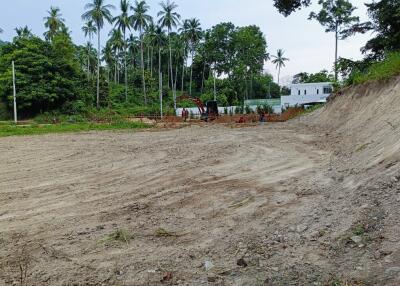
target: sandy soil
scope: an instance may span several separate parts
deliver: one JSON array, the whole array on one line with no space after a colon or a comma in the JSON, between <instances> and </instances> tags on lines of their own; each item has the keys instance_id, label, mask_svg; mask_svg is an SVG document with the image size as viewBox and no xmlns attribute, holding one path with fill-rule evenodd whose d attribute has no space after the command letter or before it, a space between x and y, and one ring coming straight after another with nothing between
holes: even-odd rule
<instances>
[{"instance_id":1,"label":"sandy soil","mask_svg":"<svg viewBox=\"0 0 400 286\"><path fill-rule=\"evenodd\" d=\"M400 141L389 141L392 150L377 139L371 143L354 142L356 136L347 136L335 126L322 125L322 114L316 114L286 123L244 128L232 128L219 125L197 126L165 131L139 132L106 132L7 138L0 139L0 285L286 285L332 285L336 281L347 282L351 285L400 285L399 207L400 191L398 157L393 157ZM329 114L329 106L322 113Z\"/></svg>"}]
</instances>

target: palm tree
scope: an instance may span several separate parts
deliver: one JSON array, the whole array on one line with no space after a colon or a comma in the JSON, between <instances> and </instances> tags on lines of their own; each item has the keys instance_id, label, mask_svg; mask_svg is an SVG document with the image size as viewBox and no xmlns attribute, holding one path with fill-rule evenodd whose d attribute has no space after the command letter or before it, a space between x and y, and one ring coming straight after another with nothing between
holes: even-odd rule
<instances>
[{"instance_id":1,"label":"palm tree","mask_svg":"<svg viewBox=\"0 0 400 286\"><path fill-rule=\"evenodd\" d=\"M280 72L282 67L285 67L285 62L288 61L289 61L289 59L284 57L284 50L282 49L278 49L277 51L277 55L275 56L271 56L275 59L271 62L276 65L276 67L278 70L278 86L280 83Z\"/></svg>"},{"instance_id":2,"label":"palm tree","mask_svg":"<svg viewBox=\"0 0 400 286\"><path fill-rule=\"evenodd\" d=\"M124 52L124 60L125 80L125 98L127 102L128 100L128 85L127 64L127 54L126 33L126 29L130 30L130 18L128 14L130 6L130 4L129 0L121 0L120 5L121 14L113 19L114 22L115 20L115 27L119 29L122 32L123 36L124 48L123 46Z\"/></svg>"},{"instance_id":3,"label":"palm tree","mask_svg":"<svg viewBox=\"0 0 400 286\"><path fill-rule=\"evenodd\" d=\"M122 32L117 29L115 29L110 32L110 38L108 42L111 47L112 51L114 51L115 57L115 77L114 75L115 82L119 82L119 67L118 69L119 61L119 54L124 48L125 44L123 38Z\"/></svg>"},{"instance_id":4,"label":"palm tree","mask_svg":"<svg viewBox=\"0 0 400 286\"><path fill-rule=\"evenodd\" d=\"M166 2L161 2L160 4L162 9L163 10L158 13L158 17L160 17L158 24L162 26L162 27L166 27L168 31L169 53L169 61L171 81L172 83L174 82L173 78L172 59L172 51L170 35L171 35L171 30L177 26L181 17L180 16L177 12L173 12L177 9L178 6L173 2L170 2L170 0L166 0ZM176 86L172 86L173 93L174 97L174 107L176 110Z\"/></svg>"},{"instance_id":5,"label":"palm tree","mask_svg":"<svg viewBox=\"0 0 400 286\"><path fill-rule=\"evenodd\" d=\"M179 56L182 56L183 61L182 68L182 73L181 92L183 96L184 88L184 84L185 68L187 61L187 52L189 41L189 26L190 24L188 19L185 20L184 20L181 28L179 28L180 36L179 42L178 40L178 45L174 45L174 46L176 50L177 46L182 46L178 48L183 50L178 53Z\"/></svg>"},{"instance_id":6,"label":"palm tree","mask_svg":"<svg viewBox=\"0 0 400 286\"><path fill-rule=\"evenodd\" d=\"M146 31L147 35L147 41L151 51L150 54L149 59L150 57L150 64L149 62L150 67L151 79L153 76L153 61L154 47L156 46L157 28L153 21L151 21L148 26L148 27Z\"/></svg>"},{"instance_id":7,"label":"palm tree","mask_svg":"<svg viewBox=\"0 0 400 286\"><path fill-rule=\"evenodd\" d=\"M105 4L105 0L92 0L93 2L85 5L85 10L88 10L82 15L82 19L86 21L92 21L96 24L98 39L98 52L97 57L98 55L97 68L97 93L96 100L97 108L100 108L100 55L101 57L100 43L101 29L103 28L105 20L110 23L112 22L112 16L110 10L115 8L114 6L109 4Z\"/></svg>"},{"instance_id":8,"label":"palm tree","mask_svg":"<svg viewBox=\"0 0 400 286\"><path fill-rule=\"evenodd\" d=\"M136 56L140 50L140 40L135 36L131 34L127 41L127 44L129 52L132 56L133 69L136 65Z\"/></svg>"},{"instance_id":9,"label":"palm tree","mask_svg":"<svg viewBox=\"0 0 400 286\"><path fill-rule=\"evenodd\" d=\"M90 52L92 47L91 43L93 36L97 31L97 28L94 26L92 21L89 21L85 23L86 24L82 27L82 31L84 32L85 37L88 37L89 39L87 46L88 50L88 57L87 61L88 63L87 67L88 77L88 81L90 78Z\"/></svg>"},{"instance_id":10,"label":"palm tree","mask_svg":"<svg viewBox=\"0 0 400 286\"><path fill-rule=\"evenodd\" d=\"M33 36L32 32L31 31L28 27L29 26L24 26L26 27L20 27L15 29L16 33L17 33L17 37L22 38L28 38Z\"/></svg>"},{"instance_id":11,"label":"palm tree","mask_svg":"<svg viewBox=\"0 0 400 286\"><path fill-rule=\"evenodd\" d=\"M193 71L193 67L195 55L197 47L198 44L202 37L202 32L201 25L198 19L193 18L189 20L187 33L190 44L190 48L192 53L192 60L190 78L190 90L189 94L192 95L192 87Z\"/></svg>"},{"instance_id":12,"label":"palm tree","mask_svg":"<svg viewBox=\"0 0 400 286\"><path fill-rule=\"evenodd\" d=\"M132 27L137 31L139 31L140 40L141 44L141 57L142 79L143 90L145 105L147 105L146 87L145 80L144 58L143 37L143 30L147 28L150 21L151 23L152 19L151 15L145 14L149 11L149 7L144 0L139 1L137 0L135 2L135 6L131 7L134 13L131 17L131 19Z\"/></svg>"},{"instance_id":13,"label":"palm tree","mask_svg":"<svg viewBox=\"0 0 400 286\"><path fill-rule=\"evenodd\" d=\"M48 40L52 41L56 33L60 31L63 26L64 28L65 24L64 23L65 21L60 13L60 8L56 7L50 7L50 10L46 12L49 14L47 17L44 17L45 22L45 26L48 30L48 31L44 33L45 38Z\"/></svg>"}]
</instances>

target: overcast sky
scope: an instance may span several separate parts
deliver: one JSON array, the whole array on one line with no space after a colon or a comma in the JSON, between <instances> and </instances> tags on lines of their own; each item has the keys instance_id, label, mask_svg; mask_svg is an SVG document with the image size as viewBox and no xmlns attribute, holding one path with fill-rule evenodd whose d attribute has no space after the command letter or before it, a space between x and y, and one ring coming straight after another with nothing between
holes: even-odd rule
<instances>
[{"instance_id":1,"label":"overcast sky","mask_svg":"<svg viewBox=\"0 0 400 286\"><path fill-rule=\"evenodd\" d=\"M334 35L330 33L325 33L323 28L315 21L307 20L309 13L318 9L316 2L312 7L293 14L287 18L279 14L273 6L272 0L174 0L179 6L178 11L183 18L197 18L201 21L203 28L207 29L218 23L229 21L238 26L254 24L260 26L266 37L269 53L275 54L277 49L281 48L285 50L285 54L290 60L282 72L282 77L287 80L290 76L302 71L315 72L324 69L332 70L334 58ZM36 34L40 35L44 34L43 18L50 6L55 6L60 8L67 25L72 32L73 40L77 43L84 43L85 39L81 31L82 22L81 16L84 11L84 6L89 0L2 0L0 14L0 27L5 31L0 35L0 39L10 41L15 34L14 28L27 25ZM340 56L355 59L361 58L360 49L371 35L360 35L340 42L339 51ZM367 20L366 9L363 0L350 0L358 9L356 13L363 20ZM147 0L151 8L151 13L155 18L159 8L159 0ZM265 70L276 76L276 69L269 61L265 66ZM113 4L118 8L119 0L108 0L107 3ZM109 26L106 31L102 31L104 36L108 33ZM115 15L118 10L113 11Z\"/></svg>"}]
</instances>

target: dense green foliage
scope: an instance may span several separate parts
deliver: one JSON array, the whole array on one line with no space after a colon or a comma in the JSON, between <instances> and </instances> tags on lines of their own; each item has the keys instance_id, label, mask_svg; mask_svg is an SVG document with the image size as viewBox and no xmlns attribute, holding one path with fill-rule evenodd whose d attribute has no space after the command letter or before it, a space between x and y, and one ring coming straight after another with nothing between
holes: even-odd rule
<instances>
[{"instance_id":1,"label":"dense green foliage","mask_svg":"<svg viewBox=\"0 0 400 286\"><path fill-rule=\"evenodd\" d=\"M11 109L12 101L12 78L11 61L15 61L16 71L16 77L18 80L18 108L22 115L29 116L44 111L60 108L67 102L86 99L89 91L83 80L83 75L76 57L76 50L68 34L60 33L53 36L53 41L49 42L32 35L22 36L15 37L13 42L5 45L0 48L0 99L4 103Z\"/></svg>"},{"instance_id":2,"label":"dense green foliage","mask_svg":"<svg viewBox=\"0 0 400 286\"><path fill-rule=\"evenodd\" d=\"M399 75L400 75L400 52L394 53L389 53L383 61L376 62L372 64L367 68L365 72L355 72L352 76L350 84L359 84L370 81L378 81L387 80Z\"/></svg>"},{"instance_id":3,"label":"dense green foliage","mask_svg":"<svg viewBox=\"0 0 400 286\"><path fill-rule=\"evenodd\" d=\"M330 74L327 70L323 70L319 72L314 74L312 73L303 72L295 75L292 82L293 84L304 83L309 83L328 82L334 82L334 75Z\"/></svg>"}]
</instances>

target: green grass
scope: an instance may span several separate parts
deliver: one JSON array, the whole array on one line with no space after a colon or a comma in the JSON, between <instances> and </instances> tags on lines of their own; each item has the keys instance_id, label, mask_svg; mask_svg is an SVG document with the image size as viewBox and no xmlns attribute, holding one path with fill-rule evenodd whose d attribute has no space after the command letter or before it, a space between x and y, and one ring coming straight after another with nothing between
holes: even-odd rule
<instances>
[{"instance_id":1,"label":"green grass","mask_svg":"<svg viewBox=\"0 0 400 286\"><path fill-rule=\"evenodd\" d=\"M372 81L382 81L389 80L394 77L400 74L400 53L398 52L389 54L385 60L380 62L375 63L371 65L366 73L357 73L354 78L353 83L356 84L361 84Z\"/></svg>"},{"instance_id":2,"label":"green grass","mask_svg":"<svg viewBox=\"0 0 400 286\"><path fill-rule=\"evenodd\" d=\"M100 124L84 122L82 123L75 123L71 124L65 123L60 124L40 125L36 124L20 126L16 125L8 124L0 124L0 137L14 136L31 135L37 135L55 133L62 133L81 132L95 130L99 131L104 130L111 130L134 129L148 128L152 126L147 124L136 122L128 122L102 123Z\"/></svg>"}]
</instances>

